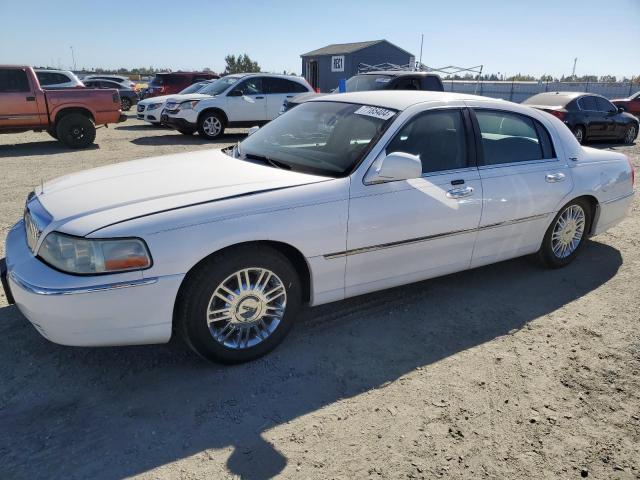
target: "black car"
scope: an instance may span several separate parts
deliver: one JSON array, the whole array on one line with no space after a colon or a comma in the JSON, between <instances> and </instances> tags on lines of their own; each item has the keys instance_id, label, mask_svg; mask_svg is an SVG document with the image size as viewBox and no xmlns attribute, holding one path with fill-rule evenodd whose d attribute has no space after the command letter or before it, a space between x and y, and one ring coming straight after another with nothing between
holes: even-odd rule
<instances>
[{"instance_id":1,"label":"black car","mask_svg":"<svg viewBox=\"0 0 640 480\"><path fill-rule=\"evenodd\" d=\"M523 104L546 111L563 121L573 133L579 142L583 143L589 140L610 140L621 141L628 144L633 143L639 132L639 123L637 118L617 107L604 97L599 95L579 92L548 92L535 95L526 100Z\"/></svg>"},{"instance_id":2,"label":"black car","mask_svg":"<svg viewBox=\"0 0 640 480\"><path fill-rule=\"evenodd\" d=\"M346 92L381 90L411 90L444 91L444 87L442 81L438 75L430 73L414 71L371 71L373 72L362 73L349 78L346 82ZM317 93L304 93L285 100L280 112L281 114L304 102L327 94Z\"/></svg>"},{"instance_id":3,"label":"black car","mask_svg":"<svg viewBox=\"0 0 640 480\"><path fill-rule=\"evenodd\" d=\"M110 89L116 89L119 91L121 102L121 107L123 111L128 111L133 105L137 104L139 99L138 95L134 90L114 81L99 79L90 79L83 82L87 88Z\"/></svg>"}]
</instances>

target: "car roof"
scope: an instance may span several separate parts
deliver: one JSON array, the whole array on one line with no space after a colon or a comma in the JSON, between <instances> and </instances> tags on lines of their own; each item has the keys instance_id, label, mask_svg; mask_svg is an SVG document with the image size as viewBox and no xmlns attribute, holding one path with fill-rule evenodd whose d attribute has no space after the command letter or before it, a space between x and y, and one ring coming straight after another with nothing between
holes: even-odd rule
<instances>
[{"instance_id":1,"label":"car roof","mask_svg":"<svg viewBox=\"0 0 640 480\"><path fill-rule=\"evenodd\" d=\"M364 91L333 94L311 99L308 101L330 101L370 105L399 110L404 110L411 106L419 103L432 102L447 102L469 100L476 100L493 101L497 103L507 103L502 100L498 100L480 96L458 93L430 91L400 90L379 90L375 91Z\"/></svg>"},{"instance_id":2,"label":"car roof","mask_svg":"<svg viewBox=\"0 0 640 480\"><path fill-rule=\"evenodd\" d=\"M43 72L62 73L73 73L73 72L69 70L55 69L38 68L33 70L36 72Z\"/></svg>"},{"instance_id":3,"label":"car roof","mask_svg":"<svg viewBox=\"0 0 640 480\"><path fill-rule=\"evenodd\" d=\"M548 105L566 105L571 101L586 95L607 98L598 94L587 92L576 92L564 91L566 92L557 91L555 92L543 92L530 97L523 102L526 106L527 104Z\"/></svg>"}]
</instances>

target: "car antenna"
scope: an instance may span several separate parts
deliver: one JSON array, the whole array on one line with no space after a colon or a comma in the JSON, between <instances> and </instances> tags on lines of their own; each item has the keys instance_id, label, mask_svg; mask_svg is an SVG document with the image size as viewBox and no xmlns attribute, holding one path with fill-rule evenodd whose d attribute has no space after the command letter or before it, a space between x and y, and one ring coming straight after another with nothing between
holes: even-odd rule
<instances>
[{"instance_id":1,"label":"car antenna","mask_svg":"<svg viewBox=\"0 0 640 480\"><path fill-rule=\"evenodd\" d=\"M44 182L42 177L41 180L41 194L44 194Z\"/></svg>"}]
</instances>

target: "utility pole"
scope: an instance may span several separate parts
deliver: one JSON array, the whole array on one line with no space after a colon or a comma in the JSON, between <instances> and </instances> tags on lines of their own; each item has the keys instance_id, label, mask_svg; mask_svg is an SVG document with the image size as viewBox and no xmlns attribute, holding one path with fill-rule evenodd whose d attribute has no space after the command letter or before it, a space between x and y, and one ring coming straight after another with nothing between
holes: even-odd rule
<instances>
[{"instance_id":1,"label":"utility pole","mask_svg":"<svg viewBox=\"0 0 640 480\"><path fill-rule=\"evenodd\" d=\"M73 46L70 46L71 53L72 57L73 65L73 69L75 72L76 68L76 62L74 52Z\"/></svg>"},{"instance_id":2,"label":"utility pole","mask_svg":"<svg viewBox=\"0 0 640 480\"><path fill-rule=\"evenodd\" d=\"M420 55L419 60L419 69L422 70L422 58L423 48L424 34L422 34L421 37Z\"/></svg>"},{"instance_id":3,"label":"utility pole","mask_svg":"<svg viewBox=\"0 0 640 480\"><path fill-rule=\"evenodd\" d=\"M575 78L575 74L577 61L578 57L574 58L574 61L572 73L572 78Z\"/></svg>"}]
</instances>

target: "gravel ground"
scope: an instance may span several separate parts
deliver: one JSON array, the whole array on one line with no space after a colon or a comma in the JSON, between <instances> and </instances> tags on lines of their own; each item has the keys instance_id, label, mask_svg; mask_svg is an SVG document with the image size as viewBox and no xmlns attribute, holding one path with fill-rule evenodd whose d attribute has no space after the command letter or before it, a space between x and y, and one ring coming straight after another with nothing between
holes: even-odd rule
<instances>
[{"instance_id":1,"label":"gravel ground","mask_svg":"<svg viewBox=\"0 0 640 480\"><path fill-rule=\"evenodd\" d=\"M523 258L304 311L291 336L270 356L246 365L227 367L203 363L176 341L160 346L91 349L63 347L48 342L0 295L0 479L112 479L130 477L147 479L304 478L640 478L640 348L638 290L640 283L640 205L636 199L630 218L614 229L591 240L575 262L563 270L547 271ZM7 230L20 216L27 193L39 182L68 172L153 155L212 147L209 142L146 126L132 118L125 123L98 132L96 149L70 152L44 134L0 135L0 256ZM626 153L640 168L640 146L611 148ZM242 139L240 131L227 135L219 146Z\"/></svg>"}]
</instances>

